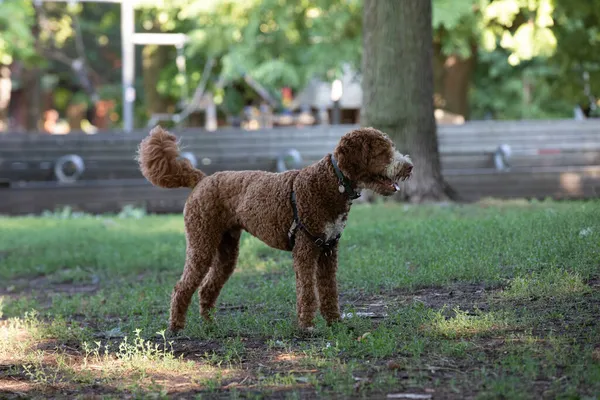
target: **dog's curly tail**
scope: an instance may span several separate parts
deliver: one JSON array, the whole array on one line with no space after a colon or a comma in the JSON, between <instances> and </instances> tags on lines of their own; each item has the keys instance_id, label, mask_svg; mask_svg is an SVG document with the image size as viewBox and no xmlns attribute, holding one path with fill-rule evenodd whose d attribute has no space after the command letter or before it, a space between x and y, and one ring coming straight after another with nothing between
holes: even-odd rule
<instances>
[{"instance_id":1,"label":"dog's curly tail","mask_svg":"<svg viewBox=\"0 0 600 400\"><path fill-rule=\"evenodd\" d=\"M139 144L137 160L142 173L145 178L154 185L165 188L176 188L183 187L194 188L205 175L202 171L193 167L190 161L186 159L180 158L180 152L176 136L170 133L157 125L144 140Z\"/></svg>"}]
</instances>

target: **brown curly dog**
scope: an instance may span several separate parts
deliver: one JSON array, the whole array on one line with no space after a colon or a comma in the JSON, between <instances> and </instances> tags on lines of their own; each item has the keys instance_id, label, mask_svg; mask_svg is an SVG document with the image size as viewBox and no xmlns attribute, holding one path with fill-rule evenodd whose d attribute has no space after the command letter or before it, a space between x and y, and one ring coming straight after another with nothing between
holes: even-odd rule
<instances>
[{"instance_id":1,"label":"brown curly dog","mask_svg":"<svg viewBox=\"0 0 600 400\"><path fill-rule=\"evenodd\" d=\"M311 328L318 307L327 322L331 323L340 319L336 278L338 241L345 224L352 201L360 195L359 189L367 188L387 197L398 190L397 182L409 178L413 167L409 157L399 153L387 135L373 128L358 129L344 135L332 154L305 168L278 173L259 171L224 171L208 176L193 167L188 160L180 158L176 137L158 126L140 143L138 159L142 173L152 184L166 188L188 187L193 189L183 209L187 243L186 260L183 273L172 294L170 316L170 328L173 333L184 328L187 310L194 292L199 288L200 314L208 320L223 286L235 269L241 232L245 230L273 248L292 251L296 280L297 314L300 327Z\"/></svg>"}]
</instances>

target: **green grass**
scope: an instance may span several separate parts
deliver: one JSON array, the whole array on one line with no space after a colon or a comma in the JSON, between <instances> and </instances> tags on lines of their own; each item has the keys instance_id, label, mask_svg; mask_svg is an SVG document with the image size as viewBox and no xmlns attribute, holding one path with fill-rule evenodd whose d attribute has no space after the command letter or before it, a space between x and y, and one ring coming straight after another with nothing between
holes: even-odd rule
<instances>
[{"instance_id":1,"label":"green grass","mask_svg":"<svg viewBox=\"0 0 600 400\"><path fill-rule=\"evenodd\" d=\"M238 268L223 290L214 324L200 321L196 298L189 310L187 326L180 337L165 337L170 293L180 275L184 261L185 245L182 216L146 216L134 209L115 216L87 216L67 212L36 217L0 218L0 398L9 393L24 393L31 397L124 396L161 398L179 394L191 398L219 397L234 398L377 397L392 393L432 394L433 398L600 398L600 202L514 202L443 206L355 205L341 243L338 278L343 312L354 315L329 328L319 316L316 333L307 337L295 326L295 285L290 254L271 249L248 235L243 235Z\"/></svg>"}]
</instances>

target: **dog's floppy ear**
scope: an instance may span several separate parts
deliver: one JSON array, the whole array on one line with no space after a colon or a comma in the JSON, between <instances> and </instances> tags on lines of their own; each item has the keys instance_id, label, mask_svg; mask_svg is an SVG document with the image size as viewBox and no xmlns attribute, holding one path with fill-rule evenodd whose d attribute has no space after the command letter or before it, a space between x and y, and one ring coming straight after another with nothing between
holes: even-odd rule
<instances>
[{"instance_id":1,"label":"dog's floppy ear","mask_svg":"<svg viewBox=\"0 0 600 400\"><path fill-rule=\"evenodd\" d=\"M342 171L351 180L359 180L364 172L367 168L370 151L370 143L360 133L360 129L346 134L342 137L334 152L334 155Z\"/></svg>"}]
</instances>

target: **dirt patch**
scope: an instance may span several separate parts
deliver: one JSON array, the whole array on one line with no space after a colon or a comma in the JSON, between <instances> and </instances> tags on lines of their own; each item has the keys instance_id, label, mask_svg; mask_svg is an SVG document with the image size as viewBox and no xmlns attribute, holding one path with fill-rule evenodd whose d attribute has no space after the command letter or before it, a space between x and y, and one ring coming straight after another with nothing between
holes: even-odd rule
<instances>
[{"instance_id":1,"label":"dirt patch","mask_svg":"<svg viewBox=\"0 0 600 400\"><path fill-rule=\"evenodd\" d=\"M35 299L44 308L51 306L51 297L56 294L73 295L83 293L92 294L98 291L100 286L98 277L92 277L91 282L56 282L52 280L52 276L45 275L36 277L12 279L9 285L0 287L0 295L8 298L12 300L16 300L23 297L27 297Z\"/></svg>"},{"instance_id":2,"label":"dirt patch","mask_svg":"<svg viewBox=\"0 0 600 400\"><path fill-rule=\"evenodd\" d=\"M482 284L455 284L447 287L427 287L409 291L404 289L383 291L377 295L367 295L354 293L341 296L343 306L355 308L359 316L374 318L382 318L388 315L388 310L392 311L399 306L405 306L419 301L431 309L444 309L451 315L455 308L469 312L477 310L486 311L490 308L489 300L491 295L498 292L501 287Z\"/></svg>"},{"instance_id":3,"label":"dirt patch","mask_svg":"<svg viewBox=\"0 0 600 400\"><path fill-rule=\"evenodd\" d=\"M169 346L170 349L172 345L173 352L176 357L182 357L186 360L204 360L207 353L218 352L222 349L222 345L215 341L205 341L189 338L175 338Z\"/></svg>"},{"instance_id":4,"label":"dirt patch","mask_svg":"<svg viewBox=\"0 0 600 400\"><path fill-rule=\"evenodd\" d=\"M498 288L492 288L488 286L480 284L458 284L448 287L426 288L419 289L411 293L401 293L399 298L405 303L418 301L433 309L441 309L445 307L451 310L457 308L467 311L479 310L484 311L490 310L488 300L490 295L498 290Z\"/></svg>"},{"instance_id":5,"label":"dirt patch","mask_svg":"<svg viewBox=\"0 0 600 400\"><path fill-rule=\"evenodd\" d=\"M71 294L80 293L91 293L97 291L99 286L98 279L91 279L92 282L85 283L65 282L55 282L47 275L30 278L18 278L12 280L10 286L0 288L0 295L16 296L32 294L36 292L65 293Z\"/></svg>"},{"instance_id":6,"label":"dirt patch","mask_svg":"<svg viewBox=\"0 0 600 400\"><path fill-rule=\"evenodd\" d=\"M595 290L600 290L600 276L596 276L587 280L586 283Z\"/></svg>"},{"instance_id":7,"label":"dirt patch","mask_svg":"<svg viewBox=\"0 0 600 400\"><path fill-rule=\"evenodd\" d=\"M539 336L545 336L549 334L558 335L569 338L579 343L584 343L590 339L589 336L591 332L597 332L600 327L600 320L598 317L598 310L600 310L600 291L595 291L579 296L575 296L557 301L556 299L537 299L526 302L512 303L517 316L521 317L530 318L531 314L535 314L537 318L531 320L532 333ZM554 307L548 307L548 302L557 302L558 305ZM600 343L600 336L596 336L595 342Z\"/></svg>"}]
</instances>

